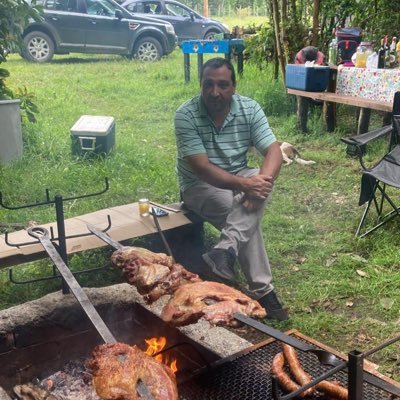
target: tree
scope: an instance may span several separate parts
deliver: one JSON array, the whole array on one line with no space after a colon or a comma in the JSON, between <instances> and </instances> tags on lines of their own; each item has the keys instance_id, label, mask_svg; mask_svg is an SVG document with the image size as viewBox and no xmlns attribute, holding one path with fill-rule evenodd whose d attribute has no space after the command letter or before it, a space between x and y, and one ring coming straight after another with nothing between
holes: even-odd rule
<instances>
[{"instance_id":1,"label":"tree","mask_svg":"<svg viewBox=\"0 0 400 400\"><path fill-rule=\"evenodd\" d=\"M20 51L22 43L22 33L27 24L30 17L35 18L39 18L39 9L33 5L32 7L24 0L1 0L0 5L0 64L6 62L8 54ZM30 121L35 121L34 114L38 111L32 100L32 95L27 92L26 88L20 90L16 93L21 100L21 108L25 110L27 116ZM11 99L16 97L12 90L6 86L5 80L10 75L8 70L0 67L0 100Z\"/></svg>"},{"instance_id":2,"label":"tree","mask_svg":"<svg viewBox=\"0 0 400 400\"><path fill-rule=\"evenodd\" d=\"M6 61L8 54L19 51L21 46L22 40L21 36L24 29L28 22L29 17L38 18L38 9L30 6L25 0L2 0L0 3L0 64ZM4 79L9 76L9 72L5 68L0 68L0 98L10 98L12 93L5 85Z\"/></svg>"}]
</instances>

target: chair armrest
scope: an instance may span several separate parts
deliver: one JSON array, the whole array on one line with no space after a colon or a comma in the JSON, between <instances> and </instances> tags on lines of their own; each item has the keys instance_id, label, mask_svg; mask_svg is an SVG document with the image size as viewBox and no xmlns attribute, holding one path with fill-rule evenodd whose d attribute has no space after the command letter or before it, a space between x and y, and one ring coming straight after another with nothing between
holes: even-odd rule
<instances>
[{"instance_id":1,"label":"chair armrest","mask_svg":"<svg viewBox=\"0 0 400 400\"><path fill-rule=\"evenodd\" d=\"M392 125L388 125L383 127L363 134L346 137L339 139L343 142L349 145L361 146L366 144L375 139L382 137L391 133L393 129Z\"/></svg>"}]
</instances>

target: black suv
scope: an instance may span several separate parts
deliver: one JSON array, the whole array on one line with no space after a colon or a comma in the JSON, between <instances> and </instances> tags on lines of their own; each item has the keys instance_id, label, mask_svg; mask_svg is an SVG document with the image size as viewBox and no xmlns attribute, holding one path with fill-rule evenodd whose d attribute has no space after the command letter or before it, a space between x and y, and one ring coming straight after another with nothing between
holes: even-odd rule
<instances>
[{"instance_id":1,"label":"black suv","mask_svg":"<svg viewBox=\"0 0 400 400\"><path fill-rule=\"evenodd\" d=\"M41 21L35 21L31 20L23 35L25 45L21 55L29 61L46 62L51 60L54 54L83 53L92 53L117 54L135 57L142 61L154 61L172 52L176 46L177 40L173 26L169 23L150 17L135 17L113 0L43 0L43 17Z\"/></svg>"}]
</instances>

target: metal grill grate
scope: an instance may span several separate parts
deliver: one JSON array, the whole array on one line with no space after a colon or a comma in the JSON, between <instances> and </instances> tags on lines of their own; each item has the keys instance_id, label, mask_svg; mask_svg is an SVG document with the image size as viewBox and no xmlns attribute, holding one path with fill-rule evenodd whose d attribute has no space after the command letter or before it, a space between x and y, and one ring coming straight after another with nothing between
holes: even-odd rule
<instances>
[{"instance_id":1,"label":"metal grill grate","mask_svg":"<svg viewBox=\"0 0 400 400\"><path fill-rule=\"evenodd\" d=\"M273 341L259 347L255 346L253 350L232 360L227 360L211 370L189 381L179 385L180 400L268 400L273 399L272 392L272 385L270 371L273 357L281 350L280 343ZM328 366L322 366L314 355L298 351L299 358L304 369L315 378L332 368ZM394 398L390 393L364 382L364 398L368 400L388 400ZM347 388L347 369L334 375L331 379L339 381ZM321 400L321 396L312 396L310 400Z\"/></svg>"}]
</instances>

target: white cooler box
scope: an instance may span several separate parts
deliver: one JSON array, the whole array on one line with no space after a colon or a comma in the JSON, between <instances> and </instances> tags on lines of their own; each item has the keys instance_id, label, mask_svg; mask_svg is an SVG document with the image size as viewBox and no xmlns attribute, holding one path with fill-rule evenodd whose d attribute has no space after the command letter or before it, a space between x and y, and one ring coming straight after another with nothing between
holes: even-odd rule
<instances>
[{"instance_id":1,"label":"white cooler box","mask_svg":"<svg viewBox=\"0 0 400 400\"><path fill-rule=\"evenodd\" d=\"M83 115L79 119L73 126L71 129L72 151L75 154L81 154L89 152L100 154L108 154L115 145L115 125L114 118L109 116L100 116Z\"/></svg>"}]
</instances>

